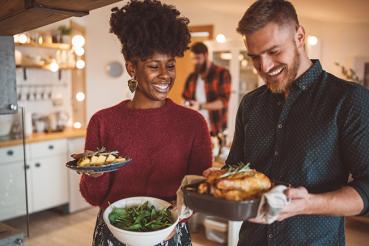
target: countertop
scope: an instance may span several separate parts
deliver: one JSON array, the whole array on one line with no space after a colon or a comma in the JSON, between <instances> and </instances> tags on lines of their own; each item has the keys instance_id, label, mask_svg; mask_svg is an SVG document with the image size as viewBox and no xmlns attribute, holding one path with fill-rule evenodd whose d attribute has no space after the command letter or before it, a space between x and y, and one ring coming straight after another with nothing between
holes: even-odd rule
<instances>
[{"instance_id":1,"label":"countertop","mask_svg":"<svg viewBox=\"0 0 369 246\"><path fill-rule=\"evenodd\" d=\"M68 138L72 138L85 137L86 131L86 129L78 129L68 128L63 131L64 132L46 133L34 133L30 136L26 137L25 142L27 143L26 144L44 141L54 140L59 139ZM0 148L3 147L8 147L21 144L23 143L22 139L15 139L13 140L8 140L0 141Z\"/></svg>"}]
</instances>

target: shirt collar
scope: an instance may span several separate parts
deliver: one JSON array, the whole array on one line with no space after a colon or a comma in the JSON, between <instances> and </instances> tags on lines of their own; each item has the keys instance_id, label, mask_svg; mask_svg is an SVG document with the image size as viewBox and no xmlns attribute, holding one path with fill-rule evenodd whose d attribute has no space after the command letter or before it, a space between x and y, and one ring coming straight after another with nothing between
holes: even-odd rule
<instances>
[{"instance_id":1,"label":"shirt collar","mask_svg":"<svg viewBox=\"0 0 369 246\"><path fill-rule=\"evenodd\" d=\"M304 90L309 87L321 78L321 75L323 71L319 60L311 60L313 64L312 65L308 70L304 72L301 76L294 81L293 86L296 86L301 89Z\"/></svg>"}]
</instances>

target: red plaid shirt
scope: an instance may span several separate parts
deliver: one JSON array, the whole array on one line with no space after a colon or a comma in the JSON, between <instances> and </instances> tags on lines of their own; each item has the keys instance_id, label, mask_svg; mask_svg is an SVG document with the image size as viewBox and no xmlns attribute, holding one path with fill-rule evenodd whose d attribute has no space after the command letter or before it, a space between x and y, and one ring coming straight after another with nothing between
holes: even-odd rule
<instances>
[{"instance_id":1,"label":"red plaid shirt","mask_svg":"<svg viewBox=\"0 0 369 246\"><path fill-rule=\"evenodd\" d=\"M227 118L228 104L230 96L231 90L231 76L229 72L226 68L218 66L212 63L209 69L209 71L205 80L205 89L207 102L211 102L215 101L219 99L223 102L224 108L220 110L209 111L210 129L213 134L216 134L223 131L227 126ZM198 74L193 71L188 77L186 81L184 90L182 95L185 100L196 100L195 96Z\"/></svg>"}]
</instances>

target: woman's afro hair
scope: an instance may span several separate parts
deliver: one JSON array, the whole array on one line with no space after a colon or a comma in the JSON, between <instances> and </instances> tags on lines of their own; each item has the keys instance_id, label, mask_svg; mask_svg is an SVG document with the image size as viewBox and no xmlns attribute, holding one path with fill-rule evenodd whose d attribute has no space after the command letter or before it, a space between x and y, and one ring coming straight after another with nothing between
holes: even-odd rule
<instances>
[{"instance_id":1,"label":"woman's afro hair","mask_svg":"<svg viewBox=\"0 0 369 246\"><path fill-rule=\"evenodd\" d=\"M117 36L122 44L122 51L123 55L126 60L132 60L137 58L144 60L152 56L154 52L175 56L183 56L185 51L188 47L190 40L190 33L188 29L189 19L180 16L180 12L173 6L164 4L157 0L146 0L142 1L132 0L121 8L113 8L110 20L111 32Z\"/></svg>"}]
</instances>

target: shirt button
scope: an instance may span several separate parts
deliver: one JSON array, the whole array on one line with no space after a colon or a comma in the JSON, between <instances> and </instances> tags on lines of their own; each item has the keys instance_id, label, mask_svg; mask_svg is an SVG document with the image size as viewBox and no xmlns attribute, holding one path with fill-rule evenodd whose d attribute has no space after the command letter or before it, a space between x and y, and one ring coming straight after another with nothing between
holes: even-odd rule
<instances>
[{"instance_id":1,"label":"shirt button","mask_svg":"<svg viewBox=\"0 0 369 246\"><path fill-rule=\"evenodd\" d=\"M306 88L306 86L302 86L302 89L305 90Z\"/></svg>"},{"instance_id":2,"label":"shirt button","mask_svg":"<svg viewBox=\"0 0 369 246\"><path fill-rule=\"evenodd\" d=\"M279 154L278 151L275 151L274 154L276 156L280 155Z\"/></svg>"},{"instance_id":3,"label":"shirt button","mask_svg":"<svg viewBox=\"0 0 369 246\"><path fill-rule=\"evenodd\" d=\"M282 124L278 124L278 128L280 129L284 126Z\"/></svg>"},{"instance_id":4,"label":"shirt button","mask_svg":"<svg viewBox=\"0 0 369 246\"><path fill-rule=\"evenodd\" d=\"M272 239L273 238L273 234L269 233L268 236L269 239Z\"/></svg>"},{"instance_id":5,"label":"shirt button","mask_svg":"<svg viewBox=\"0 0 369 246\"><path fill-rule=\"evenodd\" d=\"M280 106L282 105L282 102L277 102L277 105Z\"/></svg>"}]
</instances>

